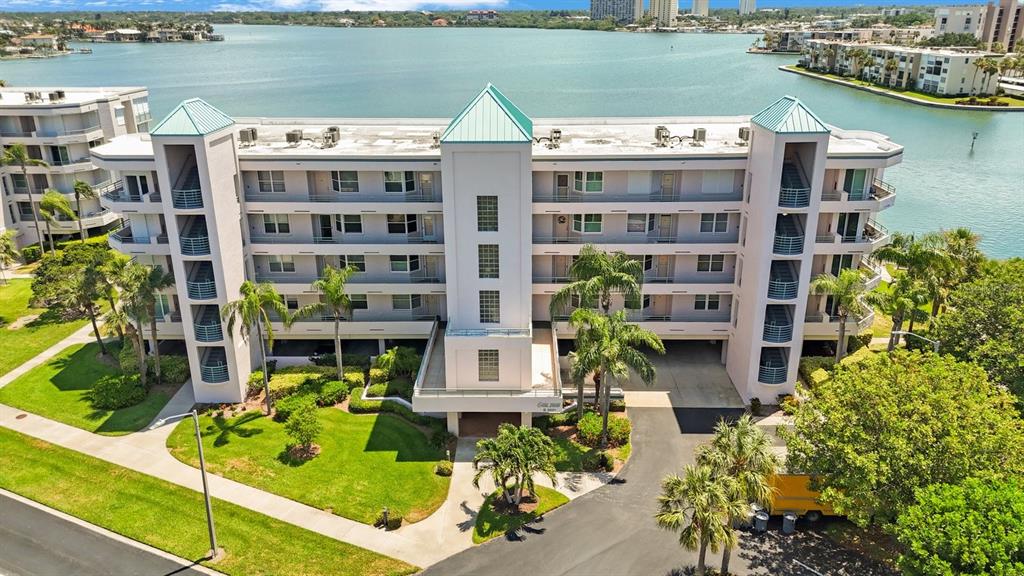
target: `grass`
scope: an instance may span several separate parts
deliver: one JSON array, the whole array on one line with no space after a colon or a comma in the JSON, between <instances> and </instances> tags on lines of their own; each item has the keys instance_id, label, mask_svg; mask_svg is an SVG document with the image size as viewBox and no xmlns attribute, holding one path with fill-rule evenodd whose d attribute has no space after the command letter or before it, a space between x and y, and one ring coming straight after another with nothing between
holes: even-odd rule
<instances>
[{"instance_id":1,"label":"grass","mask_svg":"<svg viewBox=\"0 0 1024 576\"><path fill-rule=\"evenodd\" d=\"M601 450L583 445L569 438L560 437L551 437L555 444L556 452L556 470L560 472L581 472L598 470L597 463L597 455ZM628 459L631 452L631 445L627 443L624 445L606 450L619 460L624 461Z\"/></svg>"},{"instance_id":2,"label":"grass","mask_svg":"<svg viewBox=\"0 0 1024 576\"><path fill-rule=\"evenodd\" d=\"M871 328L874 337L879 337L888 338L893 328L892 318L880 310L876 309L876 313ZM917 307L922 314L921 319L916 320L914 326L915 331L927 331L930 323L932 306L932 302L929 301ZM881 282L875 290L881 293L886 293L892 290L888 282ZM909 328L909 319L905 319L903 329Z\"/></svg>"},{"instance_id":3,"label":"grass","mask_svg":"<svg viewBox=\"0 0 1024 576\"><path fill-rule=\"evenodd\" d=\"M141 404L117 410L100 410L92 407L89 397L92 387L99 378L120 372L114 365L117 348L108 344L108 351L114 357L108 361L99 360L99 346L95 343L70 346L45 363L34 368L0 390L0 402L16 408L92 432L113 436L123 435L139 430L150 423L171 397L170 390L155 387Z\"/></svg>"},{"instance_id":4,"label":"grass","mask_svg":"<svg viewBox=\"0 0 1024 576\"><path fill-rule=\"evenodd\" d=\"M0 286L0 375L5 374L71 334L89 322L86 319L63 323L53 314L44 309L29 308L29 300L32 294L30 279L18 278L8 280L8 284ZM31 315L40 315L37 319L17 329L12 330L8 327L20 318Z\"/></svg>"},{"instance_id":5,"label":"grass","mask_svg":"<svg viewBox=\"0 0 1024 576\"><path fill-rule=\"evenodd\" d=\"M530 512L514 514L503 514L494 510L494 502L496 498L501 497L497 492L491 494L487 497L476 518L473 536L473 541L478 544L494 538L521 527L547 512L563 505L569 501L568 497L554 490L537 485L536 490L539 501L536 509Z\"/></svg>"},{"instance_id":6,"label":"grass","mask_svg":"<svg viewBox=\"0 0 1024 576\"><path fill-rule=\"evenodd\" d=\"M789 64L786 68L808 74L843 81L860 86L868 87L882 91L924 101L953 105L958 101L968 99L964 96L943 96L908 90L898 90L876 84L856 78L814 71ZM1003 96L997 99L1001 102L1007 102L1009 107L1024 107L1024 100ZM960 105L959 108L970 109L973 106ZM979 96L978 100L984 100L988 98Z\"/></svg>"},{"instance_id":7,"label":"grass","mask_svg":"<svg viewBox=\"0 0 1024 576\"><path fill-rule=\"evenodd\" d=\"M447 497L450 478L434 475L433 466L444 456L439 450L430 446L424 432L394 414L355 415L332 407L317 410L323 429L316 443L322 447L320 455L308 461L296 462L288 459L287 446L291 444L283 425L257 412L246 413L228 420L206 414L201 419L206 465L211 472L367 524L373 523L385 505L393 515L401 515L408 523L421 520L437 509ZM168 447L175 458L194 466L199 465L191 422L181 422L168 439Z\"/></svg>"},{"instance_id":8,"label":"grass","mask_svg":"<svg viewBox=\"0 0 1024 576\"><path fill-rule=\"evenodd\" d=\"M189 560L201 559L208 550L205 515L201 493L8 430L0 428L0 487L112 531ZM386 576L412 574L416 568L403 562L300 528L220 500L214 500L213 508L219 546L226 552L219 561L202 563L228 575L292 574L315 575L342 574L357 576Z\"/></svg>"}]
</instances>

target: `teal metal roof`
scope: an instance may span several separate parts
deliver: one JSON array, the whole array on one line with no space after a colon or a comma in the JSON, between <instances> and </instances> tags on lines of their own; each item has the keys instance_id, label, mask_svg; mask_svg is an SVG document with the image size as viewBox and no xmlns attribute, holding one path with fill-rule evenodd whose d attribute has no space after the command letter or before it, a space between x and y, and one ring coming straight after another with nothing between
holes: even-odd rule
<instances>
[{"instance_id":1,"label":"teal metal roof","mask_svg":"<svg viewBox=\"0 0 1024 576\"><path fill-rule=\"evenodd\" d=\"M777 101L760 112L752 118L752 122L771 131L778 133L829 133L830 129L812 112L807 108L797 98L790 96L784 96Z\"/></svg>"},{"instance_id":2,"label":"teal metal roof","mask_svg":"<svg viewBox=\"0 0 1024 576\"><path fill-rule=\"evenodd\" d=\"M199 98L193 98L182 102L155 127L149 132L154 135L173 136L202 136L222 129L234 124L234 120L216 108Z\"/></svg>"},{"instance_id":3,"label":"teal metal roof","mask_svg":"<svg viewBox=\"0 0 1024 576\"><path fill-rule=\"evenodd\" d=\"M441 136L441 141L445 143L515 143L532 142L532 120L495 87L489 83L452 121Z\"/></svg>"}]
</instances>

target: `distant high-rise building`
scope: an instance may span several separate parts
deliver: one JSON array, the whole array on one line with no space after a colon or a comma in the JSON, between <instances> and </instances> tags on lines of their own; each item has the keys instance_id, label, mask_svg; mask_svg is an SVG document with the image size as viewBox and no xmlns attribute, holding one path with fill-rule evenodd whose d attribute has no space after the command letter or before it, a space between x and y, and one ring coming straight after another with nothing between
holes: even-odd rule
<instances>
[{"instance_id":1,"label":"distant high-rise building","mask_svg":"<svg viewBox=\"0 0 1024 576\"><path fill-rule=\"evenodd\" d=\"M754 13L756 10L756 0L740 0L739 8L739 12L741 15Z\"/></svg>"},{"instance_id":2,"label":"distant high-rise building","mask_svg":"<svg viewBox=\"0 0 1024 576\"><path fill-rule=\"evenodd\" d=\"M678 14L678 0L651 0L649 13L658 27L673 27Z\"/></svg>"},{"instance_id":3,"label":"distant high-rise building","mask_svg":"<svg viewBox=\"0 0 1024 576\"><path fill-rule=\"evenodd\" d=\"M977 37L981 34L986 9L984 5L970 6L940 7L935 10L934 34L939 35L948 33L971 34Z\"/></svg>"},{"instance_id":4,"label":"distant high-rise building","mask_svg":"<svg viewBox=\"0 0 1024 576\"><path fill-rule=\"evenodd\" d=\"M631 23L635 21L636 17L636 10L635 6L636 0L591 0L591 7L590 11L592 20L603 20L610 17L618 23Z\"/></svg>"},{"instance_id":5,"label":"distant high-rise building","mask_svg":"<svg viewBox=\"0 0 1024 576\"><path fill-rule=\"evenodd\" d=\"M709 15L709 0L693 0L692 5L691 13L694 15L703 16L705 17Z\"/></svg>"},{"instance_id":6,"label":"distant high-rise building","mask_svg":"<svg viewBox=\"0 0 1024 576\"><path fill-rule=\"evenodd\" d=\"M1024 5L1016 0L1001 0L998 5L990 1L986 7L980 38L986 48L990 49L998 42L1006 51L1012 51L1020 40L1024 31Z\"/></svg>"},{"instance_id":7,"label":"distant high-rise building","mask_svg":"<svg viewBox=\"0 0 1024 576\"><path fill-rule=\"evenodd\" d=\"M634 0L633 18L633 22L637 22L642 19L644 15L643 0Z\"/></svg>"}]
</instances>

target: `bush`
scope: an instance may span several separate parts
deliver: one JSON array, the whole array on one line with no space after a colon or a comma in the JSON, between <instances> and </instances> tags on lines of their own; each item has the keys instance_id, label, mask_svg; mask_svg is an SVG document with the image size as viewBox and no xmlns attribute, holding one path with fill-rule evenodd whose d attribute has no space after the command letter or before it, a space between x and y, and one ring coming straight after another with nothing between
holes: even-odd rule
<instances>
[{"instance_id":1,"label":"bush","mask_svg":"<svg viewBox=\"0 0 1024 576\"><path fill-rule=\"evenodd\" d=\"M800 359L798 371L800 377L811 388L827 380L831 377L831 371L835 364L834 357L816 356L807 356Z\"/></svg>"},{"instance_id":2,"label":"bush","mask_svg":"<svg viewBox=\"0 0 1024 576\"><path fill-rule=\"evenodd\" d=\"M362 371L369 367L369 357L365 355L351 355L343 354L343 370L347 373L349 367L357 367ZM309 361L315 365L319 366L336 367L336 357L334 353L327 353L313 355L308 357Z\"/></svg>"},{"instance_id":3,"label":"bush","mask_svg":"<svg viewBox=\"0 0 1024 576\"><path fill-rule=\"evenodd\" d=\"M625 400L618 399L610 401L610 412L624 412L626 408Z\"/></svg>"},{"instance_id":4,"label":"bush","mask_svg":"<svg viewBox=\"0 0 1024 576\"><path fill-rule=\"evenodd\" d=\"M349 411L356 414L371 413L376 413L381 411L382 401L378 400L363 400L363 388L356 388L351 391L349 403Z\"/></svg>"},{"instance_id":5,"label":"bush","mask_svg":"<svg viewBox=\"0 0 1024 576\"><path fill-rule=\"evenodd\" d=\"M318 390L327 379L335 375L336 371L328 367L306 366L295 366L283 368L272 373L269 385L272 398L279 399L297 393L301 388Z\"/></svg>"},{"instance_id":6,"label":"bush","mask_svg":"<svg viewBox=\"0 0 1024 576\"><path fill-rule=\"evenodd\" d=\"M365 384L365 375L362 371L356 372L354 371L350 372L346 370L343 376L343 381L348 387L351 390L357 387L362 388Z\"/></svg>"},{"instance_id":7,"label":"bush","mask_svg":"<svg viewBox=\"0 0 1024 576\"><path fill-rule=\"evenodd\" d=\"M386 382L390 377L389 372L384 369L375 367L369 369L370 384L373 384Z\"/></svg>"},{"instance_id":8,"label":"bush","mask_svg":"<svg viewBox=\"0 0 1024 576\"><path fill-rule=\"evenodd\" d=\"M447 460L442 460L435 465L434 471L436 475L444 477L450 477L453 472L453 463Z\"/></svg>"},{"instance_id":9,"label":"bush","mask_svg":"<svg viewBox=\"0 0 1024 576\"><path fill-rule=\"evenodd\" d=\"M756 416L760 414L762 406L762 403L759 397L752 397L750 401L750 411L752 415Z\"/></svg>"},{"instance_id":10,"label":"bush","mask_svg":"<svg viewBox=\"0 0 1024 576\"><path fill-rule=\"evenodd\" d=\"M587 412L577 424L578 436L582 444L593 446L599 444L602 427L602 417L595 412Z\"/></svg>"},{"instance_id":11,"label":"bush","mask_svg":"<svg viewBox=\"0 0 1024 576\"><path fill-rule=\"evenodd\" d=\"M288 420L292 414L305 408L312 409L316 407L317 397L314 393L305 393L303 394L297 394L283 398L274 404L276 411L274 417L274 421L283 422Z\"/></svg>"},{"instance_id":12,"label":"bush","mask_svg":"<svg viewBox=\"0 0 1024 576\"><path fill-rule=\"evenodd\" d=\"M873 337L873 331L868 330L857 335L848 338L848 353L853 353L869 345Z\"/></svg>"},{"instance_id":13,"label":"bush","mask_svg":"<svg viewBox=\"0 0 1024 576\"><path fill-rule=\"evenodd\" d=\"M42 254L41 249L38 245L32 245L22 248L20 251L23 260L25 264L30 264L39 260Z\"/></svg>"},{"instance_id":14,"label":"bush","mask_svg":"<svg viewBox=\"0 0 1024 576\"><path fill-rule=\"evenodd\" d=\"M118 356L119 364L122 374L139 374L138 360L135 353L134 345L130 339L126 338Z\"/></svg>"},{"instance_id":15,"label":"bush","mask_svg":"<svg viewBox=\"0 0 1024 576\"><path fill-rule=\"evenodd\" d=\"M382 527L389 531L397 530L401 525L403 520L402 516L389 511L386 522L385 520L383 511L378 516L374 524L375 527Z\"/></svg>"},{"instance_id":16,"label":"bush","mask_svg":"<svg viewBox=\"0 0 1024 576\"><path fill-rule=\"evenodd\" d=\"M799 401L796 396L789 394L784 394L779 396L779 404L783 412L788 415L794 414L799 406Z\"/></svg>"},{"instance_id":17,"label":"bush","mask_svg":"<svg viewBox=\"0 0 1024 576\"><path fill-rule=\"evenodd\" d=\"M629 419L624 417L619 418L613 417L609 417L609 428L608 433L609 443L614 446L619 446L627 444L629 442L631 430L631 423Z\"/></svg>"},{"instance_id":18,"label":"bush","mask_svg":"<svg viewBox=\"0 0 1024 576\"><path fill-rule=\"evenodd\" d=\"M608 451L602 451L597 454L596 463L597 467L607 472L611 472L614 469L615 459Z\"/></svg>"},{"instance_id":19,"label":"bush","mask_svg":"<svg viewBox=\"0 0 1024 576\"><path fill-rule=\"evenodd\" d=\"M421 362L421 356L413 348L407 347L397 346L388 350L383 354L377 357L374 367L384 370L388 375L387 379L393 376L405 376L414 379ZM371 373L371 382L374 382L374 380Z\"/></svg>"},{"instance_id":20,"label":"bush","mask_svg":"<svg viewBox=\"0 0 1024 576\"><path fill-rule=\"evenodd\" d=\"M324 383L317 397L317 403L321 406L331 406L340 403L348 396L349 388L344 382L336 380L332 380Z\"/></svg>"},{"instance_id":21,"label":"bush","mask_svg":"<svg viewBox=\"0 0 1024 576\"><path fill-rule=\"evenodd\" d=\"M297 445L308 448L313 444L322 431L323 427L318 417L315 406L310 404L301 404L297 409L292 412L285 423L285 431Z\"/></svg>"},{"instance_id":22,"label":"bush","mask_svg":"<svg viewBox=\"0 0 1024 576\"><path fill-rule=\"evenodd\" d=\"M256 396L263 388L263 374L262 370L255 370L250 373L247 384L247 396Z\"/></svg>"},{"instance_id":23,"label":"bush","mask_svg":"<svg viewBox=\"0 0 1024 576\"><path fill-rule=\"evenodd\" d=\"M147 392L141 384L137 375L130 376L106 376L98 380L92 388L90 398L92 406L97 409L106 410L114 410L124 408L138 404L146 398Z\"/></svg>"},{"instance_id":24,"label":"bush","mask_svg":"<svg viewBox=\"0 0 1024 576\"><path fill-rule=\"evenodd\" d=\"M450 442L454 441L457 437L449 432L441 421L435 418L436 423L430 437L430 445L439 450L443 450L448 446Z\"/></svg>"},{"instance_id":25,"label":"bush","mask_svg":"<svg viewBox=\"0 0 1024 576\"><path fill-rule=\"evenodd\" d=\"M190 377L190 370L187 357L175 355L161 355L160 361L161 371L161 379L164 384L181 385ZM154 366L155 362L155 358L149 355L147 362L149 373L155 374Z\"/></svg>"},{"instance_id":26,"label":"bush","mask_svg":"<svg viewBox=\"0 0 1024 576\"><path fill-rule=\"evenodd\" d=\"M379 383L375 384L371 384L366 391L366 397L374 397L378 398L386 396L387 392L387 385L383 383Z\"/></svg>"}]
</instances>

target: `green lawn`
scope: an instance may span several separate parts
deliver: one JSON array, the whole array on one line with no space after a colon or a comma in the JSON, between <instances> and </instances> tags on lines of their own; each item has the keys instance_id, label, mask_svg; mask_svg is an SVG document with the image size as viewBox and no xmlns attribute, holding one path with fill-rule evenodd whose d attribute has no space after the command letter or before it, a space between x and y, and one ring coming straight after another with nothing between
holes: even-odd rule
<instances>
[{"instance_id":1,"label":"green lawn","mask_svg":"<svg viewBox=\"0 0 1024 576\"><path fill-rule=\"evenodd\" d=\"M115 411L94 409L88 398L92 386L101 377L118 373L118 369L112 365L117 360L99 361L99 346L95 343L72 345L47 362L31 370L0 390L0 402L41 416L96 433L114 436L127 434L138 430L149 424L169 400L171 393L166 389L154 388L143 402L137 405ZM116 357L116 347L108 346L109 353Z\"/></svg>"},{"instance_id":2,"label":"green lawn","mask_svg":"<svg viewBox=\"0 0 1024 576\"><path fill-rule=\"evenodd\" d=\"M536 490L539 501L537 508L531 512L509 515L496 512L493 507L494 501L497 496L493 493L487 497L477 516L474 529L473 538L474 543L481 543L504 534L533 520L537 517L568 502L568 497L554 490L537 485Z\"/></svg>"},{"instance_id":3,"label":"green lawn","mask_svg":"<svg viewBox=\"0 0 1024 576\"><path fill-rule=\"evenodd\" d=\"M88 319L69 322L61 322L46 310L30 308L28 303L31 296L31 279L10 279L7 285L0 285L0 375L5 374L66 337L87 323ZM30 315L40 315L38 318L18 329L9 329L18 319Z\"/></svg>"},{"instance_id":4,"label":"green lawn","mask_svg":"<svg viewBox=\"0 0 1024 576\"><path fill-rule=\"evenodd\" d=\"M202 494L182 487L5 429L0 428L0 487L128 537L190 560L197 560L206 554L208 543ZM317 534L220 500L214 500L213 507L219 545L226 554L216 562L202 562L209 567L230 575L268 575L279 574L375 576L412 574L416 568L400 561Z\"/></svg>"},{"instance_id":5,"label":"green lawn","mask_svg":"<svg viewBox=\"0 0 1024 576\"><path fill-rule=\"evenodd\" d=\"M332 407L317 410L324 429L317 442L322 448L320 455L299 464L288 459L286 448L291 442L282 425L254 411L228 420L205 415L201 418L206 464L211 472L360 522L372 524L385 506L395 515L403 516L408 523L421 520L438 508L447 496L450 478L434 474L433 467L444 454L431 446L422 431L394 414L356 415ZM196 467L198 460L191 421L180 423L168 440L168 447L175 457Z\"/></svg>"}]
</instances>

